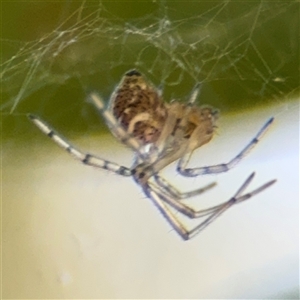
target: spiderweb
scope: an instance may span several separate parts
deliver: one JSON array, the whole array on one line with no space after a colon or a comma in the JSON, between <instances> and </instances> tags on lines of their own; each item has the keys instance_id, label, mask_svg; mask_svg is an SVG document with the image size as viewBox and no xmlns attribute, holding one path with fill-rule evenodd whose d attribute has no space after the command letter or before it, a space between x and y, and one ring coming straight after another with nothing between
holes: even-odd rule
<instances>
[{"instance_id":1,"label":"spiderweb","mask_svg":"<svg viewBox=\"0 0 300 300\"><path fill-rule=\"evenodd\" d=\"M298 258L297 207L299 154L294 125L297 118L289 114L296 107L289 99L299 95L299 19L300 1L168 1L64 1L1 1L1 117L6 133L2 135L3 151L4 188L5 246L8 270L21 270L11 276L18 287L11 289L16 293L22 293L38 281L47 286L60 279L58 299L68 291L71 280L77 291L84 287L89 298L111 298L118 294L123 298L155 298L162 291L163 298L224 298L234 290L238 290L236 298L248 298L251 293L267 296L271 283L274 292L294 288L298 296ZM128 196L144 198L141 194L134 195L118 177L101 176L78 164L65 158L66 153L57 156L48 143L42 149L45 138L24 116L30 112L38 115L83 150L128 166L130 157L124 152L113 152L110 141L92 139L81 139L79 144L69 131L84 132L99 123L99 117L90 104L85 103L86 95L95 89L104 99L108 98L124 73L134 67L163 89L164 99L185 101L196 83L202 84L198 101L226 111L246 109L267 104L273 105L288 113L277 124L272 137L260 148L256 157L224 182L219 181L215 199L209 194L203 201L224 199L227 186L234 190L253 169L258 173L257 186L276 177L279 184L263 196L266 201L249 213L257 218L237 214L221 231L201 237L198 244L190 244L183 250L175 238L173 247L165 226L157 222L148 227L148 206L143 206L146 201L133 202L129 205ZM227 146L235 142L239 126L231 126L234 138L220 137L219 147L200 150L205 161L196 158L190 164L194 167L224 162L231 157ZM245 144L271 114L264 116L234 150ZM70 264L75 248L80 247L80 256L72 268ZM142 223L131 223L127 214L132 210ZM246 222L248 227L233 238L223 236L232 230L235 235ZM253 293L252 278L259 278L262 283ZM172 182L184 184L182 177L176 177L172 169ZM27 297L23 295L10 298L43 298L29 293ZM99 219L104 219L104 230L100 231ZM38 252L33 252L32 240L38 245ZM76 246L69 241L70 235L76 237ZM186 191L196 182L186 181ZM98 243L99 235L110 242ZM128 235L120 237L122 226ZM29 265L28 252L35 262ZM23 216L34 226L29 228ZM36 265L35 257L44 260ZM207 184L216 181L207 177ZM60 253L69 253L66 260ZM47 257L52 266L45 264ZM92 263L96 269L90 272ZM244 294L238 294L239 290L245 290ZM201 178L202 187L206 178ZM146 242L147 235L151 243ZM46 248L40 248L43 242Z\"/></svg>"},{"instance_id":2,"label":"spiderweb","mask_svg":"<svg viewBox=\"0 0 300 300\"><path fill-rule=\"evenodd\" d=\"M69 85L69 90L76 90L76 97L66 97L59 105L73 107L79 91L84 96L89 89L97 89L101 95L108 97L124 72L136 67L157 85L162 85L166 99L184 98L198 81L202 84L201 101L223 109L252 105L266 100L284 103L287 98L299 91L299 1L267 1L241 2L230 1L202 2L176 2L170 1L126 3L122 2L82 1L84 2L34 3L2 4L3 14L2 56L1 67L2 95L2 112L14 113L31 110L50 110L51 104L57 110L57 101L53 100L61 88ZM10 38L11 32L4 30L11 26L11 16L6 17L6 11L12 11L17 14L16 10L23 10L26 17L18 19L17 27L27 26L27 22L39 22L34 26L42 28L35 35L30 32L28 41ZM54 26L46 22L49 14L60 15ZM27 106L22 105L28 101Z\"/></svg>"}]
</instances>

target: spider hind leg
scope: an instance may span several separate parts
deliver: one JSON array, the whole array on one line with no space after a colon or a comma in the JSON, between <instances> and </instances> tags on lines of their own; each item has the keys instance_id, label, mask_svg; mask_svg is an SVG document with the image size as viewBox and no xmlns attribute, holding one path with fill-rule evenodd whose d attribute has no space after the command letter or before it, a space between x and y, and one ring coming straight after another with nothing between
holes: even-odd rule
<instances>
[{"instance_id":1,"label":"spider hind leg","mask_svg":"<svg viewBox=\"0 0 300 300\"><path fill-rule=\"evenodd\" d=\"M144 193L148 196L163 215L175 231L185 240L191 239L198 234L228 209L235 204L240 203L247 200L266 189L276 182L276 180L269 181L258 188L247 193L243 195L242 194L245 190L250 184L254 177L255 173L252 173L243 183L234 195L227 201L221 204L211 208L204 210L199 211L195 211L189 207L175 200L169 195L169 197L158 192L152 184L152 187L149 183L143 187ZM169 208L168 205L172 206L176 210L191 218L203 217L207 216L203 221L192 229L188 230L177 217Z\"/></svg>"}]
</instances>

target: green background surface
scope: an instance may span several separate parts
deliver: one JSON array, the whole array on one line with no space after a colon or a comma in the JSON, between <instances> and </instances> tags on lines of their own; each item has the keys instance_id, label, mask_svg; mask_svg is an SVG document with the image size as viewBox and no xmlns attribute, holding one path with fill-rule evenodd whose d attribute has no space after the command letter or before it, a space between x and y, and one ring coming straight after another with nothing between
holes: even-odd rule
<instances>
[{"instance_id":1,"label":"green background surface","mask_svg":"<svg viewBox=\"0 0 300 300\"><path fill-rule=\"evenodd\" d=\"M2 268L4 298L183 298L254 298L299 299L299 203L299 1L22 1L1 1L1 36L2 206L3 227ZM195 166L225 162L247 143L268 118L275 116L274 126L245 162L225 176L187 180L167 170L168 178L185 191L218 180L217 189L195 205L223 201L235 191L247 175L256 170L254 188L276 177L279 182L254 200L235 209L190 243L182 242L132 181L104 171L86 167L74 161L40 132L27 118L27 112L39 115L81 149L127 166L132 163L132 155L114 139L105 135L108 131L95 109L85 99L93 89L107 100L124 73L135 67L156 85L163 88L165 101L185 101L197 82L202 83L199 104L208 104L220 109L222 115L216 137L190 164Z\"/></svg>"},{"instance_id":2,"label":"green background surface","mask_svg":"<svg viewBox=\"0 0 300 300\"><path fill-rule=\"evenodd\" d=\"M207 104L219 108L223 113L272 104L284 103L299 92L299 1L253 1L249 2L195 1L54 1L24 1L1 1L2 35L1 39L2 55L2 119L6 134L28 133L28 128L23 114L30 112L37 114L59 127L75 133L82 132L88 129L100 129L97 115L85 100L89 91L96 90L107 100L124 72L136 67L157 86L163 86L165 100L178 99L184 102L196 83L200 82L202 87L199 103Z\"/></svg>"}]
</instances>

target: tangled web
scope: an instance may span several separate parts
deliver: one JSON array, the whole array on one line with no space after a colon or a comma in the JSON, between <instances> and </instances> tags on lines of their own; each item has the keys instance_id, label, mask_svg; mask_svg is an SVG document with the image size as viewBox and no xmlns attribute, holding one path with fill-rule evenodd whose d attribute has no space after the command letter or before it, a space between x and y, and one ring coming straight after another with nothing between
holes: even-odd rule
<instances>
[{"instance_id":1,"label":"tangled web","mask_svg":"<svg viewBox=\"0 0 300 300\"><path fill-rule=\"evenodd\" d=\"M282 102L285 98L297 92L299 84L299 1L270 1L238 2L226 1L210 2L174 2L170 1L130 3L123 3L121 9L115 10L116 3L84 1L64 12L64 21L38 38L30 41L14 41L6 37L2 39L4 53L1 64L1 74L3 101L1 109L5 112L15 113L20 109L23 102L46 87L54 89L76 78L84 90L96 88L107 97L126 70L137 68L158 85L162 84L169 99L184 97L198 81L202 84L202 93L207 94L212 93L211 100L205 101L214 105L214 101L223 103L223 108L238 101L249 105L249 101L274 100Z\"/></svg>"}]
</instances>

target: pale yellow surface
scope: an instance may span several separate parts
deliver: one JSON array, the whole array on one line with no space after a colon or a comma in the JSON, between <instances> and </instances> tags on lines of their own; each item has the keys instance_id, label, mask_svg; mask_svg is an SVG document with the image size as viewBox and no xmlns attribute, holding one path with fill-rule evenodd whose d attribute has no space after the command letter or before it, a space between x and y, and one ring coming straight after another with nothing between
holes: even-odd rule
<instances>
[{"instance_id":1,"label":"pale yellow surface","mask_svg":"<svg viewBox=\"0 0 300 300\"><path fill-rule=\"evenodd\" d=\"M87 167L75 161L44 136L36 130L36 142L23 149L5 147L3 153L4 161L2 210L3 224L2 252L3 298L72 298L199 298L246 299L269 297L295 289L298 281L298 256L299 144L299 119L298 102L288 104L286 111L279 105L262 110L224 117L220 120L218 134L212 142L196 153L190 164L195 167L227 161L237 154L255 134L270 116L275 116L276 122L254 151L232 171L223 175L186 179L176 174L173 166L165 171L167 178L185 191L217 180L218 187L191 202L198 208L227 200L252 171L257 171L256 176L250 188L254 188L274 178L278 179L277 184L249 201L231 209L193 240L186 242L181 240L131 178L124 178L105 171ZM132 161L131 153L111 138L84 137L71 142L76 146L110 160L129 166Z\"/></svg>"}]
</instances>

